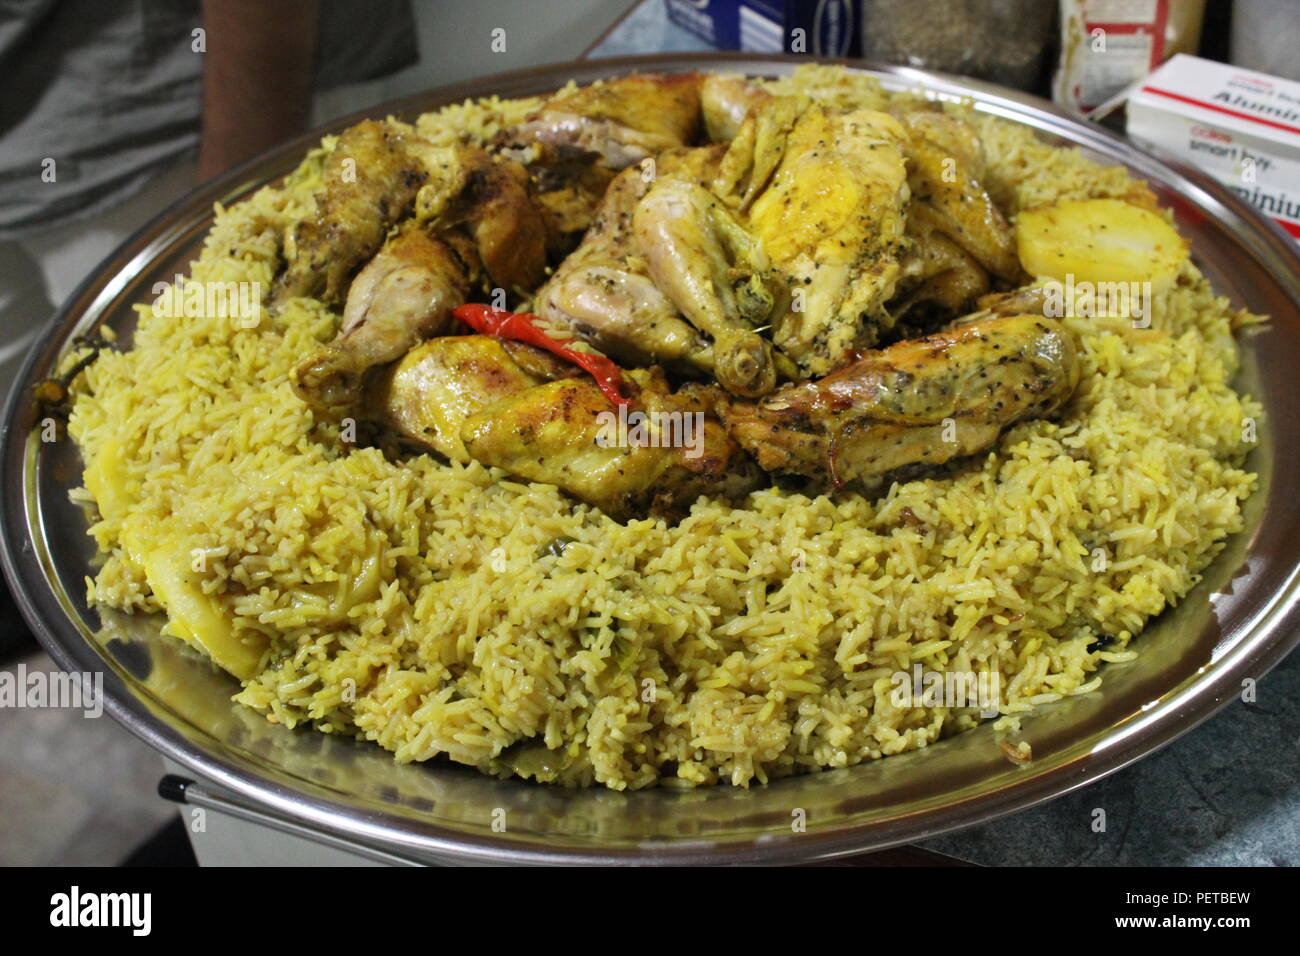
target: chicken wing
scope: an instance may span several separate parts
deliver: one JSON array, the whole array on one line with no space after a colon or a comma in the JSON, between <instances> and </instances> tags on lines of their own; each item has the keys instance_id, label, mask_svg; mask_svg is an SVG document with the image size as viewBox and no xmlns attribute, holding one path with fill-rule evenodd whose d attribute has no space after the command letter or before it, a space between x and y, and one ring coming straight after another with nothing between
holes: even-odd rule
<instances>
[{"instance_id":1,"label":"chicken wing","mask_svg":"<svg viewBox=\"0 0 1300 956\"><path fill-rule=\"evenodd\" d=\"M1010 227L982 184L987 171L982 144L972 126L960 117L936 108L899 113L908 132L907 149L910 188L914 207L928 217L928 228L949 238L966 251L988 272L1007 280L1017 279L1022 273Z\"/></svg>"},{"instance_id":2,"label":"chicken wing","mask_svg":"<svg viewBox=\"0 0 1300 956\"><path fill-rule=\"evenodd\" d=\"M1050 415L1068 401L1079 381L1079 360L1073 335L1057 322L1037 314L981 318L925 338L910 340L867 354L822 380L788 386L757 403L721 396L715 405L731 435L768 471L807 475L836 485L883 476L909 465L936 465L990 446L1005 427L1019 420Z\"/></svg>"},{"instance_id":3,"label":"chicken wing","mask_svg":"<svg viewBox=\"0 0 1300 956\"><path fill-rule=\"evenodd\" d=\"M772 95L755 82L739 75L731 74L708 74L702 83L700 93L702 115L708 139L713 142L729 142L739 133L747 116L771 99Z\"/></svg>"},{"instance_id":4,"label":"chicken wing","mask_svg":"<svg viewBox=\"0 0 1300 956\"><path fill-rule=\"evenodd\" d=\"M712 184L712 189L727 200L740 212L746 212L760 192L765 189L784 158L792 129L800 116L809 107L806 97L793 96L767 97L754 99L750 112L731 141Z\"/></svg>"}]
</instances>

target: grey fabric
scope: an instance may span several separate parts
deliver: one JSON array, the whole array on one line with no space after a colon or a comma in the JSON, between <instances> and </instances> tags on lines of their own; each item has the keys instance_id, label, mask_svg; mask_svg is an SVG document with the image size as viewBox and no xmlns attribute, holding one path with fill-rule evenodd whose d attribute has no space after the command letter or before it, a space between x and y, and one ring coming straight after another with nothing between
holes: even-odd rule
<instances>
[{"instance_id":1,"label":"grey fabric","mask_svg":"<svg viewBox=\"0 0 1300 956\"><path fill-rule=\"evenodd\" d=\"M198 147L203 53L194 52L192 32L201 24L199 0L0 0L0 227L0 239L14 238L96 215L139 189L159 168ZM410 0L322 0L314 80L318 89L376 78L410 65L418 59ZM54 161L52 183L41 178L49 159Z\"/></svg>"}]
</instances>

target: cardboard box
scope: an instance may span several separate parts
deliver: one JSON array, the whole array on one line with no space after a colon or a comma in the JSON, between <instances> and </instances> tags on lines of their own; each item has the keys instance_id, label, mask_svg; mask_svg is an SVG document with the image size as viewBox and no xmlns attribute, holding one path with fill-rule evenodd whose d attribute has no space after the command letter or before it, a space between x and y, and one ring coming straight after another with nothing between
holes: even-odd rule
<instances>
[{"instance_id":1,"label":"cardboard box","mask_svg":"<svg viewBox=\"0 0 1300 956\"><path fill-rule=\"evenodd\" d=\"M1128 100L1128 136L1137 143L1155 145L1208 173L1278 223L1300 242L1300 83L1225 64L1179 54L1151 74Z\"/></svg>"},{"instance_id":2,"label":"cardboard box","mask_svg":"<svg viewBox=\"0 0 1300 956\"><path fill-rule=\"evenodd\" d=\"M860 0L665 0L669 19L721 49L761 53L806 53L831 56L859 57L861 48Z\"/></svg>"}]
</instances>

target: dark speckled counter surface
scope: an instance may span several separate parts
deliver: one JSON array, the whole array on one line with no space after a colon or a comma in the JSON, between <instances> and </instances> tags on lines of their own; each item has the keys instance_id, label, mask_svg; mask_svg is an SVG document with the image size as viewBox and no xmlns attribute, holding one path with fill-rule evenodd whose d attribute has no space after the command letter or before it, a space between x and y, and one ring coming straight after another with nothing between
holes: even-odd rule
<instances>
[{"instance_id":1,"label":"dark speckled counter surface","mask_svg":"<svg viewBox=\"0 0 1300 956\"><path fill-rule=\"evenodd\" d=\"M925 848L985 865L1300 865L1300 678L1300 655L1293 655L1257 684L1254 703L1236 702L1165 749L1101 781L1048 803L992 823L923 842ZM667 20L662 0L643 0L588 52L591 58L659 52L696 52L713 48ZM1105 811L1105 830L1095 828L1098 808Z\"/></svg>"},{"instance_id":2,"label":"dark speckled counter surface","mask_svg":"<svg viewBox=\"0 0 1300 956\"><path fill-rule=\"evenodd\" d=\"M1033 809L976 828L924 842L925 847L984 865L1297 865L1300 861L1300 714L1300 655L1293 654L1257 684L1255 703L1237 702L1161 751L1090 786ZM1106 810L1106 832L1092 832L1095 809Z\"/></svg>"}]
</instances>

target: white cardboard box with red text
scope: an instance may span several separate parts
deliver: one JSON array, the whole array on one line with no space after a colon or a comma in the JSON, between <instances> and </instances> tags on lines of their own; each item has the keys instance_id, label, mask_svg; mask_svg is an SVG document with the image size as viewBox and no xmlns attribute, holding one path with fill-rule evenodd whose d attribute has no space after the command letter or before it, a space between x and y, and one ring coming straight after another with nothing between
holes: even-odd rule
<instances>
[{"instance_id":1,"label":"white cardboard box with red text","mask_svg":"<svg viewBox=\"0 0 1300 956\"><path fill-rule=\"evenodd\" d=\"M1154 145L1207 172L1263 212L1300 242L1300 83L1238 67L1179 54L1151 74L1128 100L1128 135L1137 143Z\"/></svg>"}]
</instances>

